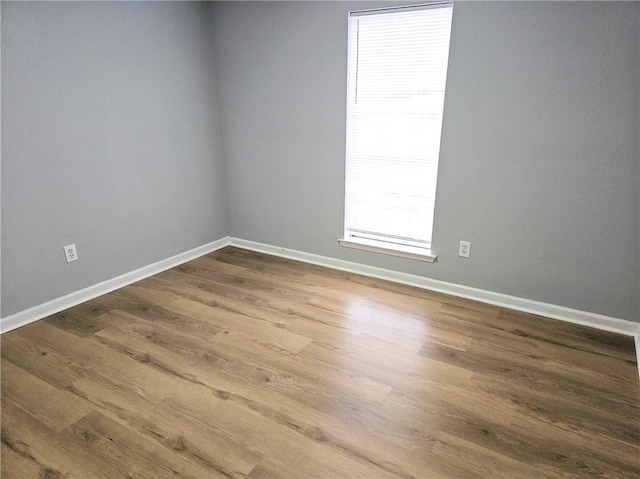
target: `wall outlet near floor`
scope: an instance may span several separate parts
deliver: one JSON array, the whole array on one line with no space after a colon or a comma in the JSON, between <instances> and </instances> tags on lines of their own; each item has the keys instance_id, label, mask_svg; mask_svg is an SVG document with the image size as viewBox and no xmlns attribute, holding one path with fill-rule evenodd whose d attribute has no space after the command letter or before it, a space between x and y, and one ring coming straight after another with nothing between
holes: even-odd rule
<instances>
[{"instance_id":1,"label":"wall outlet near floor","mask_svg":"<svg viewBox=\"0 0 640 479\"><path fill-rule=\"evenodd\" d=\"M67 263L70 263L75 261L78 260L78 257L75 244L70 244L72 245L65 246L64 249L65 254Z\"/></svg>"},{"instance_id":2,"label":"wall outlet near floor","mask_svg":"<svg viewBox=\"0 0 640 479\"><path fill-rule=\"evenodd\" d=\"M470 254L471 242L467 241L460 241L458 255L461 257L469 258Z\"/></svg>"}]
</instances>

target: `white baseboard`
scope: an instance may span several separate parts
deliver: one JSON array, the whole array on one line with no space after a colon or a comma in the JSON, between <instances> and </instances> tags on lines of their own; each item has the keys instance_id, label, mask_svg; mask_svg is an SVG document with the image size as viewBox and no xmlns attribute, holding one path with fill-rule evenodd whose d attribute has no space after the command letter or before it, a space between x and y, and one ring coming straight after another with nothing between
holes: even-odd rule
<instances>
[{"instance_id":1,"label":"white baseboard","mask_svg":"<svg viewBox=\"0 0 640 479\"><path fill-rule=\"evenodd\" d=\"M639 323L536 301L428 278L347 261L284 248L240 239L231 237L230 245L254 251L288 258L340 270L391 281L464 298L475 300L490 304L592 327L626 335L635 335L640 327Z\"/></svg>"},{"instance_id":2,"label":"white baseboard","mask_svg":"<svg viewBox=\"0 0 640 479\"><path fill-rule=\"evenodd\" d=\"M206 244L116 277L88 287L0 319L0 332L4 333L33 322L110 292L166 270L229 245L229 238L226 237Z\"/></svg>"},{"instance_id":3,"label":"white baseboard","mask_svg":"<svg viewBox=\"0 0 640 479\"><path fill-rule=\"evenodd\" d=\"M0 333L7 332L153 275L227 246L234 246L249 250L282 257L408 285L428 290L452 295L538 315L634 337L639 376L640 379L640 324L630 321L598 314L461 285L362 264L232 237L225 237L177 255L42 304L0 319Z\"/></svg>"},{"instance_id":4,"label":"white baseboard","mask_svg":"<svg viewBox=\"0 0 640 479\"><path fill-rule=\"evenodd\" d=\"M639 380L640 378L640 326L637 331L634 335L634 341L635 345L636 357L637 367L639 375Z\"/></svg>"},{"instance_id":5,"label":"white baseboard","mask_svg":"<svg viewBox=\"0 0 640 479\"><path fill-rule=\"evenodd\" d=\"M550 318L634 337L639 377L640 380L640 323L570 308L499 293L395 271L280 247L231 237L228 241L230 245L245 249L301 261L340 270L404 284L428 290L447 294L524 312L530 313Z\"/></svg>"}]
</instances>

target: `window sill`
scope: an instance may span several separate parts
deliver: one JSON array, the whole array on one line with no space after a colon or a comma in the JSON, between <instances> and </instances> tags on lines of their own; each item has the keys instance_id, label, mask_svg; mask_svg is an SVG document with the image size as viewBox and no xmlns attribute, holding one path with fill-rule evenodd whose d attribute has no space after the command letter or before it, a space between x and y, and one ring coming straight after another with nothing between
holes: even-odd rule
<instances>
[{"instance_id":1,"label":"window sill","mask_svg":"<svg viewBox=\"0 0 640 479\"><path fill-rule=\"evenodd\" d=\"M432 263L437 261L437 255L434 255L430 249L401 245L390 244L377 241L358 238L351 238L347 239L337 239L341 246L400 257L412 259Z\"/></svg>"}]
</instances>

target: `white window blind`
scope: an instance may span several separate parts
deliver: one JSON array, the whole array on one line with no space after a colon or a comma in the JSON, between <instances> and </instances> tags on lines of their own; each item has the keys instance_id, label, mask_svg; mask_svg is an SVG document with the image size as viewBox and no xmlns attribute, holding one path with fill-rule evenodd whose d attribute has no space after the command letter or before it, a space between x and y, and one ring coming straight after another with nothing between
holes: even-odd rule
<instances>
[{"instance_id":1,"label":"white window blind","mask_svg":"<svg viewBox=\"0 0 640 479\"><path fill-rule=\"evenodd\" d=\"M349 21L349 75L346 168L345 238L359 238L391 244L427 248L431 246L434 206L453 5L449 2L416 7L351 13Z\"/></svg>"}]
</instances>

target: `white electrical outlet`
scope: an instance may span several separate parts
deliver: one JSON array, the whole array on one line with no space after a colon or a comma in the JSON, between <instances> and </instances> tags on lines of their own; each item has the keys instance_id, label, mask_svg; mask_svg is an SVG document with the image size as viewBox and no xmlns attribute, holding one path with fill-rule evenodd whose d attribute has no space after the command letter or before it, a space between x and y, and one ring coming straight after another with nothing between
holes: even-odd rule
<instances>
[{"instance_id":1,"label":"white electrical outlet","mask_svg":"<svg viewBox=\"0 0 640 479\"><path fill-rule=\"evenodd\" d=\"M469 258L470 254L471 242L467 241L460 241L459 246L459 250L458 255L461 257Z\"/></svg>"},{"instance_id":2,"label":"white electrical outlet","mask_svg":"<svg viewBox=\"0 0 640 479\"><path fill-rule=\"evenodd\" d=\"M72 245L65 246L64 249L65 254L67 263L70 263L75 261L78 260L78 257L75 244L70 244Z\"/></svg>"}]
</instances>

